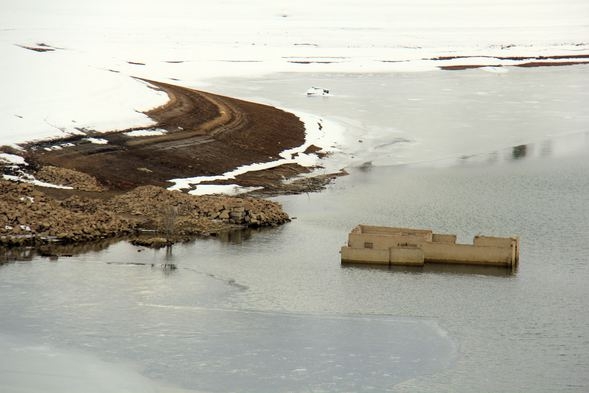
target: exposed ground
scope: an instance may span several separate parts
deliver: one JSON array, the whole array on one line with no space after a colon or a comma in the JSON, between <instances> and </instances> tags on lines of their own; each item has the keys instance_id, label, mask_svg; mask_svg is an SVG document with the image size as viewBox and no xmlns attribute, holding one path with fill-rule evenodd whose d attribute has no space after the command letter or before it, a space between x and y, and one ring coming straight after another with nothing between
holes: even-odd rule
<instances>
[{"instance_id":1,"label":"exposed ground","mask_svg":"<svg viewBox=\"0 0 589 393\"><path fill-rule=\"evenodd\" d=\"M152 85L166 92L171 97L167 104L146 112L157 124L152 128L167 130L165 135L134 137L125 135L128 130L96 134L87 131L85 135L72 136L68 138L27 145L27 161L37 167L48 165L77 170L96 178L102 186L112 191L126 191L141 185L171 186L168 179L221 174L242 165L274 161L283 150L303 145L305 138L304 124L294 115L272 107L194 90L160 82L148 81ZM273 169L267 173L291 176L309 171L305 168L291 166L283 172L282 168ZM88 135L107 140L105 144L90 143L87 139ZM57 150L45 150L49 147L67 143L73 144ZM242 175L239 182L252 184L247 175ZM259 173L251 176L259 178Z\"/></svg>"},{"instance_id":2,"label":"exposed ground","mask_svg":"<svg viewBox=\"0 0 589 393\"><path fill-rule=\"evenodd\" d=\"M198 235L218 234L232 228L275 226L290 220L278 203L249 197L195 196L164 189L171 185L168 179L221 174L247 164L275 161L283 150L301 146L306 141L304 124L294 115L275 108L159 82L147 81L154 88L161 89L169 95L169 103L146 112L157 123L151 129L168 131L162 135L140 136L126 136L132 129L101 133L83 129L84 134L55 140L31 143L24 146L24 152L3 148L5 152L24 156L29 165L0 164L5 174L17 175L23 171L42 181L71 188L48 188L0 180L0 245L43 244L53 240L69 243L89 241L135 234L140 229L157 230L158 235L138 243L160 246L172 241ZM262 186L257 195L271 195L306 192L320 189L333 178L331 174L283 182L311 170L295 163L241 175L230 183L246 186ZM320 149L312 145L311 151L321 155ZM90 138L100 139L100 143L92 143Z\"/></svg>"},{"instance_id":3,"label":"exposed ground","mask_svg":"<svg viewBox=\"0 0 589 393\"><path fill-rule=\"evenodd\" d=\"M430 59L432 60L439 61L474 58L481 59L489 59L489 63L479 64L464 64L439 66L440 69L454 71L487 67L504 67L500 64L493 64L493 60L503 60L526 61L525 63L514 64L515 67L528 67L526 68L537 67L565 66L585 64L589 64L589 55L563 55L543 56L533 57L511 56L499 56L495 57L487 56L443 56Z\"/></svg>"},{"instance_id":4,"label":"exposed ground","mask_svg":"<svg viewBox=\"0 0 589 393\"><path fill-rule=\"evenodd\" d=\"M278 203L262 199L248 198L236 198L221 196L194 196L153 186L140 186L131 191L118 193L82 192L64 199L54 198L51 194L29 184L0 180L0 246L42 245L56 241L63 243L76 243L137 234L140 229L155 231L151 237L143 240L145 245L163 246L168 243L196 236L215 235L227 230L248 227L261 227L281 225L290 219Z\"/></svg>"}]
</instances>

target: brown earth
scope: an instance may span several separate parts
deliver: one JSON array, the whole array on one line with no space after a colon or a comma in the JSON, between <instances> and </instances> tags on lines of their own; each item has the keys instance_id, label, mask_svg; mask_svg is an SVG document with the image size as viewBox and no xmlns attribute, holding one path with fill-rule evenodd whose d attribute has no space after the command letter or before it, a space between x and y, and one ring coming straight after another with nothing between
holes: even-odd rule
<instances>
[{"instance_id":1,"label":"brown earth","mask_svg":"<svg viewBox=\"0 0 589 393\"><path fill-rule=\"evenodd\" d=\"M565 62L561 61L557 62L539 61L533 61L535 62L530 62L512 65L518 67L538 67L561 66L569 66L574 65L589 64L589 62L585 61L575 61ZM479 64L475 65L457 65L439 66L440 69L453 71L460 70L473 69L485 67L503 67L502 65L490 64L486 65Z\"/></svg>"},{"instance_id":2,"label":"brown earth","mask_svg":"<svg viewBox=\"0 0 589 393\"><path fill-rule=\"evenodd\" d=\"M588 64L589 62L581 59L589 59L589 55L583 54L577 55L558 55L533 57L513 56L441 56L430 59L436 61L475 58L488 58L492 60L517 60L515 61L527 60L527 62L512 65L518 67L537 67L560 66L566 66ZM453 71L479 68L486 67L502 67L502 65L492 64L476 64L472 65L455 65L439 66L440 69ZM561 61L563 60L570 60L568 61Z\"/></svg>"},{"instance_id":3,"label":"brown earth","mask_svg":"<svg viewBox=\"0 0 589 393\"><path fill-rule=\"evenodd\" d=\"M154 81L147 81L152 85L166 92L171 99L168 103L145 113L158 123L152 128L168 130L167 134L158 136L130 137L124 134L130 130L99 134L86 131L86 135L28 145L26 158L34 167L53 166L76 170L96 178L101 185L113 191L126 191L141 185L171 186L168 179L220 174L251 163L274 161L283 150L303 145L305 138L304 124L294 115L272 107ZM107 144L90 143L86 139L89 135L108 140ZM66 142L74 145L54 150L46 150L47 147ZM306 168L298 167L297 173L307 172ZM281 172L282 168L275 168L274 172ZM292 174L292 167L287 171Z\"/></svg>"}]
</instances>

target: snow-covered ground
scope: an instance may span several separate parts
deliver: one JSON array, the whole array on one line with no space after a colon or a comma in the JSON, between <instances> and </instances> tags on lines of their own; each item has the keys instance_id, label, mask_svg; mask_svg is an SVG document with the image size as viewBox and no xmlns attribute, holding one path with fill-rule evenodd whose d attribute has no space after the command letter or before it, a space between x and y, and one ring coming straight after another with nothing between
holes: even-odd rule
<instances>
[{"instance_id":1,"label":"snow-covered ground","mask_svg":"<svg viewBox=\"0 0 589 393\"><path fill-rule=\"evenodd\" d=\"M83 132L88 129L101 131L151 125L152 121L140 112L164 103L168 97L131 76L137 76L213 90L206 82L212 77L258 75L276 72L382 72L435 70L438 65L489 62L493 64L515 64L517 60L491 60L487 57L435 61L430 59L441 56L496 56L500 57L589 54L589 3L585 0L519 0L499 2L495 0L348 0L280 2L264 0L241 2L222 0L212 2L182 0L156 1L21 0L17 2L2 1L0 15L0 85L3 89L0 104L0 145Z\"/></svg>"}]
</instances>

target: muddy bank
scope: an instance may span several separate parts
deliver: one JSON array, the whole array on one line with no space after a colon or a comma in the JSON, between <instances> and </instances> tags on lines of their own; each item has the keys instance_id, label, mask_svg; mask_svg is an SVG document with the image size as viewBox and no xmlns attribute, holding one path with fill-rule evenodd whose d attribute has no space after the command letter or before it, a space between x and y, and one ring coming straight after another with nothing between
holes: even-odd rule
<instances>
[{"instance_id":1,"label":"muddy bank","mask_svg":"<svg viewBox=\"0 0 589 393\"><path fill-rule=\"evenodd\" d=\"M198 236L211 236L227 230L238 228L276 226L289 221L289 217L276 202L261 199L218 196L194 196L166 190L156 186L142 186L126 193L102 194L98 197L89 193L85 196L81 193L62 199L52 196L29 184L0 180L0 245L9 246L36 245L54 242L69 243L86 242L133 235L142 230L154 230L154 237L163 237L173 241Z\"/></svg>"},{"instance_id":2,"label":"muddy bank","mask_svg":"<svg viewBox=\"0 0 589 393\"><path fill-rule=\"evenodd\" d=\"M33 168L58 167L79 171L97 179L99 186L112 191L127 191L142 185L171 186L170 179L189 177L219 175L244 165L275 161L283 151L303 145L305 141L305 127L301 120L293 114L272 107L159 82L147 81L155 88L165 91L171 100L166 104L145 113L156 121L155 125L138 136L133 136L131 129L100 134L84 128L82 135L73 135L63 139L27 144L24 156ZM286 171L280 166L269 171L282 176L287 173L291 176L306 172L307 168L297 166ZM246 173L239 181L251 184Z\"/></svg>"}]
</instances>

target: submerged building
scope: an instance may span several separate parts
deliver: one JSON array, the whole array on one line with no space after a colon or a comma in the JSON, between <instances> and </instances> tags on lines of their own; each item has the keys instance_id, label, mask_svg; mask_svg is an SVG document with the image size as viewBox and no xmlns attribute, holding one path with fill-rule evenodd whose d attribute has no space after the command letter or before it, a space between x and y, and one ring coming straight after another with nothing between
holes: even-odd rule
<instances>
[{"instance_id":1,"label":"submerged building","mask_svg":"<svg viewBox=\"0 0 589 393\"><path fill-rule=\"evenodd\" d=\"M341 263L422 266L427 263L437 263L515 267L519 259L519 237L496 237L476 235L472 244L456 244L456 235L434 233L430 230L376 226L358 225L349 233L347 245L341 248Z\"/></svg>"}]
</instances>

